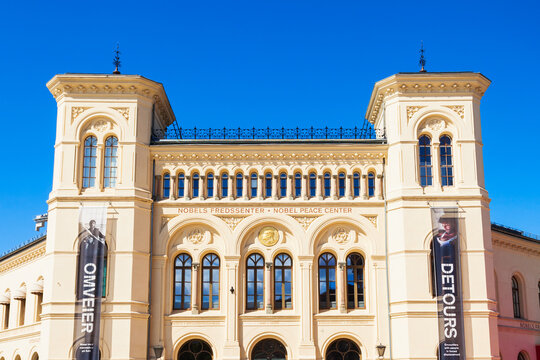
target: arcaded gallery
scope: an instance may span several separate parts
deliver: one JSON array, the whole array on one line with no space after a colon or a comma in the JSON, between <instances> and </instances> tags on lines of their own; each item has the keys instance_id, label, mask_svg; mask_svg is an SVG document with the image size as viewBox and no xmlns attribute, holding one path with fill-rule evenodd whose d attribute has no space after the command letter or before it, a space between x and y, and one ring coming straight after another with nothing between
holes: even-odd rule
<instances>
[{"instance_id":1,"label":"arcaded gallery","mask_svg":"<svg viewBox=\"0 0 540 360\"><path fill-rule=\"evenodd\" d=\"M334 123L318 129L297 123L289 128L209 128L202 124L191 130L183 127L182 119L176 119L162 84L137 75L58 74L46 84L57 103L54 177L48 203L47 234L0 257L0 360L74 359L261 360L477 359L540 360L540 238L490 221L489 196L484 181L480 103L491 82L480 73L398 73L375 83L365 117L352 129Z\"/></svg>"}]
</instances>

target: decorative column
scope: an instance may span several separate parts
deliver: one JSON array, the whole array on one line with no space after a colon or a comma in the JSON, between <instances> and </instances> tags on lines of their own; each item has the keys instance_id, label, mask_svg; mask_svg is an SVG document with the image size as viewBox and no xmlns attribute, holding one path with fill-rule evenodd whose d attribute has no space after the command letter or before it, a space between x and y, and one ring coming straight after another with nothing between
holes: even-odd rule
<instances>
[{"instance_id":1,"label":"decorative column","mask_svg":"<svg viewBox=\"0 0 540 360\"><path fill-rule=\"evenodd\" d=\"M191 296L192 306L192 313L194 314L198 314L199 312L198 296L199 274L199 265L201 264L193 262L195 263L192 263L193 270L192 279L192 292Z\"/></svg>"},{"instance_id":2,"label":"decorative column","mask_svg":"<svg viewBox=\"0 0 540 360\"><path fill-rule=\"evenodd\" d=\"M313 258L309 260L300 260L300 273L301 283L300 283L303 296L299 299L300 301L295 301L297 305L300 302L302 303L301 310L301 335L302 333L301 342L303 344L313 344L313 313L312 309L313 301L313 297L309 294L313 294L312 270Z\"/></svg>"},{"instance_id":3,"label":"decorative column","mask_svg":"<svg viewBox=\"0 0 540 360\"><path fill-rule=\"evenodd\" d=\"M361 189L362 199L367 200L368 198L368 191L367 193L368 187L368 182L367 175L363 174L362 177L361 185Z\"/></svg>"},{"instance_id":4,"label":"decorative column","mask_svg":"<svg viewBox=\"0 0 540 360\"><path fill-rule=\"evenodd\" d=\"M228 200L234 200L234 183L235 177L229 173L228 182Z\"/></svg>"},{"instance_id":5,"label":"decorative column","mask_svg":"<svg viewBox=\"0 0 540 360\"><path fill-rule=\"evenodd\" d=\"M287 197L289 200L293 200L294 196L293 195L295 192L293 187L294 183L294 176L292 175L288 175L287 193Z\"/></svg>"},{"instance_id":6,"label":"decorative column","mask_svg":"<svg viewBox=\"0 0 540 360\"><path fill-rule=\"evenodd\" d=\"M267 314L271 314L273 313L272 304L272 277L271 275L273 263L271 262L266 262L265 265L265 274L264 287L265 309Z\"/></svg>"},{"instance_id":7,"label":"decorative column","mask_svg":"<svg viewBox=\"0 0 540 360\"><path fill-rule=\"evenodd\" d=\"M225 256L226 285L225 294L222 292L226 301L225 305L227 314L225 339L226 341L226 346L233 347L237 347L238 345L237 329L238 319L237 305L238 299L238 285L237 280L238 264L241 256Z\"/></svg>"},{"instance_id":8,"label":"decorative column","mask_svg":"<svg viewBox=\"0 0 540 360\"><path fill-rule=\"evenodd\" d=\"M257 196L258 200L263 200L264 175L258 175L258 181L257 192Z\"/></svg>"},{"instance_id":9,"label":"decorative column","mask_svg":"<svg viewBox=\"0 0 540 360\"><path fill-rule=\"evenodd\" d=\"M279 178L279 176L277 175L273 175L273 179L272 194L272 198L275 200L279 199L278 198Z\"/></svg>"},{"instance_id":10,"label":"decorative column","mask_svg":"<svg viewBox=\"0 0 540 360\"><path fill-rule=\"evenodd\" d=\"M338 262L337 286L338 290L337 294L338 308L340 313L347 313L346 304L346 282L345 278L346 264L345 262Z\"/></svg>"},{"instance_id":11,"label":"decorative column","mask_svg":"<svg viewBox=\"0 0 540 360\"><path fill-rule=\"evenodd\" d=\"M334 175L331 175L331 197L333 200L337 200L338 198L338 196L337 191L338 187L337 180L338 182L338 177L336 174L332 174Z\"/></svg>"},{"instance_id":12,"label":"decorative column","mask_svg":"<svg viewBox=\"0 0 540 360\"><path fill-rule=\"evenodd\" d=\"M186 200L190 200L191 198L190 194L191 192L191 176L186 175L185 177L184 184L184 199Z\"/></svg>"},{"instance_id":13,"label":"decorative column","mask_svg":"<svg viewBox=\"0 0 540 360\"><path fill-rule=\"evenodd\" d=\"M249 200L249 196L250 190L248 185L249 183L249 175L244 175L243 178L243 199L245 200Z\"/></svg>"},{"instance_id":14,"label":"decorative column","mask_svg":"<svg viewBox=\"0 0 540 360\"><path fill-rule=\"evenodd\" d=\"M323 198L322 193L323 195L322 191L324 183L323 182L323 175L317 175L317 182L316 195L318 200L322 200Z\"/></svg>"},{"instance_id":15,"label":"decorative column","mask_svg":"<svg viewBox=\"0 0 540 360\"><path fill-rule=\"evenodd\" d=\"M345 191L345 195L348 200L352 200L353 199L352 192L352 175L346 175L345 182L345 187L346 185Z\"/></svg>"},{"instance_id":16,"label":"decorative column","mask_svg":"<svg viewBox=\"0 0 540 360\"><path fill-rule=\"evenodd\" d=\"M381 200L383 199L382 191L383 185L383 178L382 174L378 174L377 177L376 190L376 194L378 199Z\"/></svg>"},{"instance_id":17,"label":"decorative column","mask_svg":"<svg viewBox=\"0 0 540 360\"><path fill-rule=\"evenodd\" d=\"M96 164L96 171L95 175L96 187L103 191L104 187L104 180L103 175L104 177L103 170L104 166L103 162L104 156L104 144L102 143L97 145Z\"/></svg>"},{"instance_id":18,"label":"decorative column","mask_svg":"<svg viewBox=\"0 0 540 360\"><path fill-rule=\"evenodd\" d=\"M169 199L172 200L176 199L176 193L177 189L176 180L176 176L173 176L171 172L170 179L170 184Z\"/></svg>"},{"instance_id":19,"label":"decorative column","mask_svg":"<svg viewBox=\"0 0 540 360\"><path fill-rule=\"evenodd\" d=\"M302 178L302 182L303 182L302 186L301 195L303 200L307 200L308 198L308 189L309 179L308 175L303 175Z\"/></svg>"}]
</instances>

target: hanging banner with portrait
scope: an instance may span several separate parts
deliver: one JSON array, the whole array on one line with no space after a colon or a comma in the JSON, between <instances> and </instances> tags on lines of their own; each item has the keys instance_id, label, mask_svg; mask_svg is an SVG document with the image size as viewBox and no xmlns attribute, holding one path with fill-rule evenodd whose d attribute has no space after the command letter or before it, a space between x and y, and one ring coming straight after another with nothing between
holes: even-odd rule
<instances>
[{"instance_id":1,"label":"hanging banner with portrait","mask_svg":"<svg viewBox=\"0 0 540 360\"><path fill-rule=\"evenodd\" d=\"M439 344L438 351L440 360L465 360L465 352L462 297L458 218L458 208L432 208L433 246L433 266L435 278L435 293L437 298L439 329Z\"/></svg>"},{"instance_id":2,"label":"hanging banner with portrait","mask_svg":"<svg viewBox=\"0 0 540 360\"><path fill-rule=\"evenodd\" d=\"M105 261L107 250L105 239L107 215L107 206L83 206L80 210L79 221L78 250L79 248L76 284L76 301L73 358L77 360L97 360L101 357L99 348L101 304L104 288L104 280L106 268Z\"/></svg>"}]
</instances>

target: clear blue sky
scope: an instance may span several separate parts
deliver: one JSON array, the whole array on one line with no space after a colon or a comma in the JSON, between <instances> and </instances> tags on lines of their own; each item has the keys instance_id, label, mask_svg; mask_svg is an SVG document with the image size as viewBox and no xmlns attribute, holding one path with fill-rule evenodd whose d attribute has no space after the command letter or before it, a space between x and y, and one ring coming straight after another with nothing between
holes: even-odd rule
<instances>
[{"instance_id":1,"label":"clear blue sky","mask_svg":"<svg viewBox=\"0 0 540 360\"><path fill-rule=\"evenodd\" d=\"M0 103L0 116L4 130L0 185L0 253L35 235L32 218L48 209L46 203L51 186L56 115L56 103L44 84L56 74L69 72L108 73L112 71L112 52L118 40L122 53L122 73L138 74L163 83L179 123L187 127L257 126L353 126L362 124L374 82L397 72L417 71L419 44L424 39L428 71L480 71L493 81L482 102L482 121L487 188L490 194L492 221L540 234L540 205L538 145L539 124L540 6L537 1L451 1L386 1L382 2L344 1L251 0L247 1L178 1L173 5L159 1L67 2L3 2L0 9L0 66L3 70Z\"/></svg>"}]
</instances>

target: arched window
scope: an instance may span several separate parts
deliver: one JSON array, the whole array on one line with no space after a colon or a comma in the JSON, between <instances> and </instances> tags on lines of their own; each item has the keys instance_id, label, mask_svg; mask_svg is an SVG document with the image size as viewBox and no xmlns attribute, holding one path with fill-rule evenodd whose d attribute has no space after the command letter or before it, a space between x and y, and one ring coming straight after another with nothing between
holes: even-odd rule
<instances>
[{"instance_id":1,"label":"arched window","mask_svg":"<svg viewBox=\"0 0 540 360\"><path fill-rule=\"evenodd\" d=\"M273 339L263 339L254 346L251 356L250 360L287 360L287 354L286 349L282 343L277 340Z\"/></svg>"},{"instance_id":2,"label":"arched window","mask_svg":"<svg viewBox=\"0 0 540 360\"><path fill-rule=\"evenodd\" d=\"M512 286L512 293L513 309L514 317L517 318L521 318L522 316L520 296L519 282L515 276L512 276L511 280Z\"/></svg>"},{"instance_id":3,"label":"arched window","mask_svg":"<svg viewBox=\"0 0 540 360\"><path fill-rule=\"evenodd\" d=\"M338 339L331 343L326 352L325 360L361 360L361 352L357 344L350 340L346 339Z\"/></svg>"},{"instance_id":4,"label":"arched window","mask_svg":"<svg viewBox=\"0 0 540 360\"><path fill-rule=\"evenodd\" d=\"M213 353L211 348L209 344L202 340L198 339L194 339L188 341L181 347L179 351L177 360L213 360Z\"/></svg>"},{"instance_id":5,"label":"arched window","mask_svg":"<svg viewBox=\"0 0 540 360\"><path fill-rule=\"evenodd\" d=\"M452 150L452 146L450 137L444 134L440 139L440 160L441 178L442 186L453 186L453 173Z\"/></svg>"},{"instance_id":6,"label":"arched window","mask_svg":"<svg viewBox=\"0 0 540 360\"><path fill-rule=\"evenodd\" d=\"M8 293L3 297L2 301L3 309L2 329L4 330L9 328L9 324L10 304L10 294Z\"/></svg>"},{"instance_id":7,"label":"arched window","mask_svg":"<svg viewBox=\"0 0 540 360\"><path fill-rule=\"evenodd\" d=\"M228 175L226 172L221 174L221 198L225 198L228 197L228 190L229 192L228 186L229 182L228 179Z\"/></svg>"},{"instance_id":8,"label":"arched window","mask_svg":"<svg viewBox=\"0 0 540 360\"><path fill-rule=\"evenodd\" d=\"M214 174L212 173L208 173L207 178L207 197L210 198L214 197Z\"/></svg>"},{"instance_id":9,"label":"arched window","mask_svg":"<svg viewBox=\"0 0 540 360\"><path fill-rule=\"evenodd\" d=\"M272 173L266 173L265 178L265 197L268 198L272 196Z\"/></svg>"},{"instance_id":10,"label":"arched window","mask_svg":"<svg viewBox=\"0 0 540 360\"><path fill-rule=\"evenodd\" d=\"M316 173L313 172L309 174L309 194L310 198L312 198L316 196L317 181L317 177Z\"/></svg>"},{"instance_id":11,"label":"arched window","mask_svg":"<svg viewBox=\"0 0 540 360\"><path fill-rule=\"evenodd\" d=\"M324 173L324 197L330 197L331 191L331 176L329 172L325 172L327 173Z\"/></svg>"},{"instance_id":12,"label":"arched window","mask_svg":"<svg viewBox=\"0 0 540 360\"><path fill-rule=\"evenodd\" d=\"M527 360L527 357L523 351L521 351L518 355L517 360Z\"/></svg>"},{"instance_id":13,"label":"arched window","mask_svg":"<svg viewBox=\"0 0 540 360\"><path fill-rule=\"evenodd\" d=\"M257 197L258 183L258 177L257 173L253 172L252 174L251 172L251 182L250 186L251 190L251 198L255 198Z\"/></svg>"},{"instance_id":14,"label":"arched window","mask_svg":"<svg viewBox=\"0 0 540 360\"><path fill-rule=\"evenodd\" d=\"M274 261L274 307L276 310L285 309L292 309L292 260L289 255L283 253L278 255L277 255Z\"/></svg>"},{"instance_id":15,"label":"arched window","mask_svg":"<svg viewBox=\"0 0 540 360\"><path fill-rule=\"evenodd\" d=\"M218 256L214 254L208 254L203 258L202 265L202 310L213 309L219 309L219 279L220 261Z\"/></svg>"},{"instance_id":16,"label":"arched window","mask_svg":"<svg viewBox=\"0 0 540 360\"><path fill-rule=\"evenodd\" d=\"M420 179L420 183L422 187L431 186L433 181L432 170L431 140L428 136L422 135L419 139L419 161Z\"/></svg>"},{"instance_id":17,"label":"arched window","mask_svg":"<svg viewBox=\"0 0 540 360\"><path fill-rule=\"evenodd\" d=\"M198 173L194 173L192 177L192 197L195 198L199 197L200 192L199 191L200 177Z\"/></svg>"},{"instance_id":18,"label":"arched window","mask_svg":"<svg viewBox=\"0 0 540 360\"><path fill-rule=\"evenodd\" d=\"M96 170L97 148L97 138L94 136L88 136L84 142L84 147L83 170L83 182L82 187L86 188L95 187Z\"/></svg>"},{"instance_id":19,"label":"arched window","mask_svg":"<svg viewBox=\"0 0 540 360\"><path fill-rule=\"evenodd\" d=\"M39 356L37 352L33 354L31 358L31 360L39 360Z\"/></svg>"},{"instance_id":20,"label":"arched window","mask_svg":"<svg viewBox=\"0 0 540 360\"><path fill-rule=\"evenodd\" d=\"M368 175L368 195L370 198L375 196L375 174L372 172L371 171Z\"/></svg>"},{"instance_id":21,"label":"arched window","mask_svg":"<svg viewBox=\"0 0 540 360\"><path fill-rule=\"evenodd\" d=\"M338 194L339 198L341 198L345 196L346 182L346 177L345 173L341 172L338 176Z\"/></svg>"},{"instance_id":22,"label":"arched window","mask_svg":"<svg viewBox=\"0 0 540 360\"><path fill-rule=\"evenodd\" d=\"M360 173L356 172L353 175L353 196L355 197L359 197L360 195Z\"/></svg>"},{"instance_id":23,"label":"arched window","mask_svg":"<svg viewBox=\"0 0 540 360\"><path fill-rule=\"evenodd\" d=\"M283 198L287 196L287 174L284 172L283 171L280 175L280 197Z\"/></svg>"},{"instance_id":24,"label":"arched window","mask_svg":"<svg viewBox=\"0 0 540 360\"><path fill-rule=\"evenodd\" d=\"M178 197L184 197L185 187L185 177L184 173L179 173L178 176Z\"/></svg>"},{"instance_id":25,"label":"arched window","mask_svg":"<svg viewBox=\"0 0 540 360\"><path fill-rule=\"evenodd\" d=\"M254 253L247 258L246 265L247 270L246 273L246 286L247 290L246 303L246 308L249 310L263 309L264 305L264 258L260 254Z\"/></svg>"},{"instance_id":26,"label":"arched window","mask_svg":"<svg viewBox=\"0 0 540 360\"><path fill-rule=\"evenodd\" d=\"M105 154L104 161L105 159L104 168L104 188L110 188L115 187L116 183L117 175L117 159L118 139L114 136L109 136L105 142Z\"/></svg>"},{"instance_id":27,"label":"arched window","mask_svg":"<svg viewBox=\"0 0 540 360\"><path fill-rule=\"evenodd\" d=\"M302 188L302 176L300 172L296 172L294 176L294 194L295 198L299 198L301 196Z\"/></svg>"},{"instance_id":28,"label":"arched window","mask_svg":"<svg viewBox=\"0 0 540 360\"><path fill-rule=\"evenodd\" d=\"M364 259L359 253L352 253L347 258L346 264L347 282L347 308L352 309L361 308L365 308L364 291Z\"/></svg>"},{"instance_id":29,"label":"arched window","mask_svg":"<svg viewBox=\"0 0 540 360\"><path fill-rule=\"evenodd\" d=\"M243 174L241 173L237 173L236 176L236 198L241 198L243 195Z\"/></svg>"},{"instance_id":30,"label":"arched window","mask_svg":"<svg viewBox=\"0 0 540 360\"><path fill-rule=\"evenodd\" d=\"M318 264L319 272L319 309L336 309L336 259L331 253L324 253L319 258Z\"/></svg>"},{"instance_id":31,"label":"arched window","mask_svg":"<svg viewBox=\"0 0 540 360\"><path fill-rule=\"evenodd\" d=\"M191 294L192 268L192 260L190 256L186 254L181 254L176 257L174 267L174 303L173 308L179 310L185 310L190 308L191 304Z\"/></svg>"},{"instance_id":32,"label":"arched window","mask_svg":"<svg viewBox=\"0 0 540 360\"><path fill-rule=\"evenodd\" d=\"M170 175L169 173L165 173L163 176L163 197L164 199L169 198L170 194Z\"/></svg>"}]
</instances>

